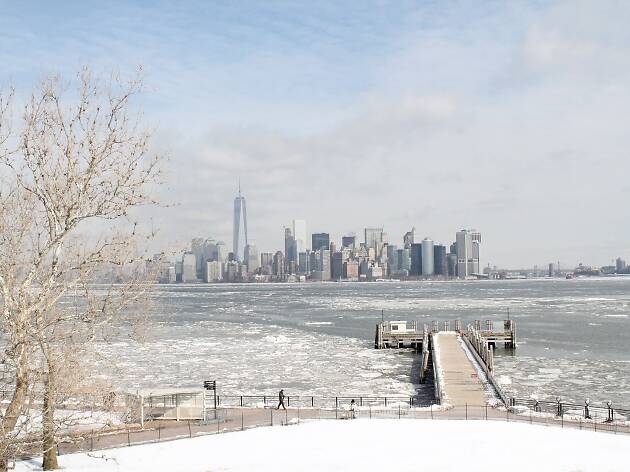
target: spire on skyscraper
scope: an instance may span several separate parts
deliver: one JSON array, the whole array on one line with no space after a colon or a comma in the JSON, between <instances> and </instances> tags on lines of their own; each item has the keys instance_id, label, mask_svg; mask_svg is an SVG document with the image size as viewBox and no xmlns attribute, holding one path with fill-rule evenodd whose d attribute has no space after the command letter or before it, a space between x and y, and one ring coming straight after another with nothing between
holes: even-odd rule
<instances>
[{"instance_id":1,"label":"spire on skyscraper","mask_svg":"<svg viewBox=\"0 0 630 472\"><path fill-rule=\"evenodd\" d=\"M246 200L241 194L240 176L238 182L238 194L234 201L233 239L233 250L234 258L239 261L244 260L241 256L240 251L248 244L247 227L247 223ZM241 245L241 236L244 236L244 244ZM241 219L242 221L242 226L243 230L241 233Z\"/></svg>"}]
</instances>

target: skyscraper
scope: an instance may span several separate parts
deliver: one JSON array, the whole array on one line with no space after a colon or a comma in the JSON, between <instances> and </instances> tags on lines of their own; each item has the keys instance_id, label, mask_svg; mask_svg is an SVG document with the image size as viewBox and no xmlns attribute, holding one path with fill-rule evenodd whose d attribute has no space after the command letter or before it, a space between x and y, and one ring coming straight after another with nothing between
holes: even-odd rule
<instances>
[{"instance_id":1,"label":"skyscraper","mask_svg":"<svg viewBox=\"0 0 630 472\"><path fill-rule=\"evenodd\" d=\"M330 238L328 233L313 233L312 236L312 250L315 251L322 249L322 248L329 249L330 245Z\"/></svg>"},{"instance_id":2,"label":"skyscraper","mask_svg":"<svg viewBox=\"0 0 630 472\"><path fill-rule=\"evenodd\" d=\"M429 276L434 274L435 267L434 264L434 241L428 238L424 238L421 243L422 261L422 276Z\"/></svg>"},{"instance_id":3,"label":"skyscraper","mask_svg":"<svg viewBox=\"0 0 630 472\"><path fill-rule=\"evenodd\" d=\"M413 227L411 231L407 232L403 237L403 242L404 248L410 248L413 243L414 245L415 239L415 227Z\"/></svg>"},{"instance_id":4,"label":"skyscraper","mask_svg":"<svg viewBox=\"0 0 630 472\"><path fill-rule=\"evenodd\" d=\"M246 264L248 273L254 273L259 266L259 262L258 253L256 246L249 244L244 247L244 263Z\"/></svg>"},{"instance_id":5,"label":"skyscraper","mask_svg":"<svg viewBox=\"0 0 630 472\"><path fill-rule=\"evenodd\" d=\"M410 264L409 275L416 276L422 275L422 245L419 243L415 243L411 245L410 252Z\"/></svg>"},{"instance_id":6,"label":"skyscraper","mask_svg":"<svg viewBox=\"0 0 630 472\"><path fill-rule=\"evenodd\" d=\"M287 273L292 273L292 271L287 269L291 268L290 267L292 262L296 264L293 265L297 265L297 260L296 241L292 233L291 228L285 228L285 249L284 254L285 268Z\"/></svg>"},{"instance_id":7,"label":"skyscraper","mask_svg":"<svg viewBox=\"0 0 630 472\"><path fill-rule=\"evenodd\" d=\"M296 254L306 251L307 240L306 221L302 219L294 219L292 223L293 235L295 242L295 250Z\"/></svg>"},{"instance_id":8,"label":"skyscraper","mask_svg":"<svg viewBox=\"0 0 630 472\"><path fill-rule=\"evenodd\" d=\"M462 279L474 274L479 273L479 258L481 238L481 233L477 231L473 230L462 229L456 233L457 268L457 277Z\"/></svg>"},{"instance_id":9,"label":"skyscraper","mask_svg":"<svg viewBox=\"0 0 630 472\"><path fill-rule=\"evenodd\" d=\"M374 249L375 258L380 258L383 250L384 243L388 242L387 241L387 236L384 232L382 227L380 228L364 228L364 243L368 249Z\"/></svg>"},{"instance_id":10,"label":"skyscraper","mask_svg":"<svg viewBox=\"0 0 630 472\"><path fill-rule=\"evenodd\" d=\"M435 269L434 273L437 275L448 276L448 263L446 251L446 247L443 245L434 245L434 265Z\"/></svg>"},{"instance_id":11,"label":"skyscraper","mask_svg":"<svg viewBox=\"0 0 630 472\"><path fill-rule=\"evenodd\" d=\"M353 234L349 235L347 235L342 237L342 247L347 248L354 250L356 245L356 236Z\"/></svg>"},{"instance_id":12,"label":"skyscraper","mask_svg":"<svg viewBox=\"0 0 630 472\"><path fill-rule=\"evenodd\" d=\"M242 260L241 253L241 249L248 244L247 231L247 221L246 202L245 198L241 195L240 180L239 183L238 195L234 201L233 237L233 252L235 260L240 261ZM242 232L241 229L241 219L242 221ZM244 236L244 244L242 240Z\"/></svg>"}]
</instances>

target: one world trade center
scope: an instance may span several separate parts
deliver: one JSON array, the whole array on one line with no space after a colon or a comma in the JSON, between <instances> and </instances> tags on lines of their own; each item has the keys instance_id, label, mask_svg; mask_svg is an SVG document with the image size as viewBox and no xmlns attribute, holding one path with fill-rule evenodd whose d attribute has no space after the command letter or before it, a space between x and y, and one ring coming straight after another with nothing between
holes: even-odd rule
<instances>
[{"instance_id":1,"label":"one world trade center","mask_svg":"<svg viewBox=\"0 0 630 472\"><path fill-rule=\"evenodd\" d=\"M239 179L239 186L238 195L234 201L233 237L233 252L235 260L242 261L241 253L246 245L248 244L247 233L247 223L246 200L241 194L240 183ZM241 244L244 236L244 244ZM241 218L242 220L242 228L241 225Z\"/></svg>"}]
</instances>

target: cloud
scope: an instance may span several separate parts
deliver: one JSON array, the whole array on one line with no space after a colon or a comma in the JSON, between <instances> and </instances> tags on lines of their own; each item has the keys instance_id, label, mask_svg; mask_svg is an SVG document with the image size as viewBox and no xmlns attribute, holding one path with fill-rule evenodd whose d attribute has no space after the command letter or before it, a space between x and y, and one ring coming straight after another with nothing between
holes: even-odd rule
<instances>
[{"instance_id":1,"label":"cloud","mask_svg":"<svg viewBox=\"0 0 630 472\"><path fill-rule=\"evenodd\" d=\"M249 233L262 251L282 247L282 227L295 218L306 218L309 231L330 231L333 237L374 225L384 225L395 243L414 225L420 233L448 245L460 227L476 227L484 233L483 261L510 266L541 264L553 261L604 263L628 246L623 235L630 232L627 150L630 146L626 123L630 122L630 5L619 1L534 3L448 2L409 5L320 3L316 4L188 4L175 8L167 4L138 8L120 4L102 5L93 12L80 7L63 28L50 24L53 13L35 14L32 27L11 10L0 23L2 38L19 38L0 50L0 62L15 65L8 74L21 81L51 67L72 71L86 56L104 71L113 64L124 70L143 62L148 73L147 118L157 127L155 146L172 154L164 197L180 205L151 214L163 229L163 245L201 235L231 240L232 203L240 176L248 203ZM49 41L43 41L31 27L48 31Z\"/></svg>"}]
</instances>

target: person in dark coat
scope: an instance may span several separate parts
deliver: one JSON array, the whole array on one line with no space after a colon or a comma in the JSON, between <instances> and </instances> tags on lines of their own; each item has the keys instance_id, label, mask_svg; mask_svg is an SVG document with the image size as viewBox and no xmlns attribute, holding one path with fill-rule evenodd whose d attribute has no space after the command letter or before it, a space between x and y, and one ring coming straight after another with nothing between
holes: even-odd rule
<instances>
[{"instance_id":1,"label":"person in dark coat","mask_svg":"<svg viewBox=\"0 0 630 472\"><path fill-rule=\"evenodd\" d=\"M283 390L282 388L279 392L279 402L277 408L278 410L282 405L282 408L286 410L286 408L284 402L285 395L284 394Z\"/></svg>"}]
</instances>

